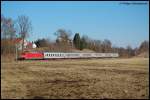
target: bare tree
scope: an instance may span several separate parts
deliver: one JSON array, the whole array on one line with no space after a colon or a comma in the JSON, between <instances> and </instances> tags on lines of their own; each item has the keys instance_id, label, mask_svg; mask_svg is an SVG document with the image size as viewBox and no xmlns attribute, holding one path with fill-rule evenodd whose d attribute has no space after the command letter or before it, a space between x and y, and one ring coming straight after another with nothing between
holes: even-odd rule
<instances>
[{"instance_id":1,"label":"bare tree","mask_svg":"<svg viewBox=\"0 0 150 100\"><path fill-rule=\"evenodd\" d=\"M13 54L15 49L14 50L15 46L13 43L13 39L15 38L16 32L15 28L14 27L14 20L13 22L12 18L8 18L2 15L1 16L1 54L6 54L4 55Z\"/></svg>"},{"instance_id":2,"label":"bare tree","mask_svg":"<svg viewBox=\"0 0 150 100\"><path fill-rule=\"evenodd\" d=\"M129 57L135 56L134 55L134 51L130 45L129 44L126 48L128 58Z\"/></svg>"},{"instance_id":3,"label":"bare tree","mask_svg":"<svg viewBox=\"0 0 150 100\"><path fill-rule=\"evenodd\" d=\"M16 33L16 31L14 27L14 22L11 18L7 18L2 15L1 18L1 35L2 37L0 38L7 39L13 39L15 37Z\"/></svg>"},{"instance_id":4,"label":"bare tree","mask_svg":"<svg viewBox=\"0 0 150 100\"><path fill-rule=\"evenodd\" d=\"M72 43L70 37L72 33L71 31L67 31L63 29L59 29L53 34L57 36L56 42L60 49L64 51L68 51L70 47L71 48L72 47Z\"/></svg>"},{"instance_id":5,"label":"bare tree","mask_svg":"<svg viewBox=\"0 0 150 100\"><path fill-rule=\"evenodd\" d=\"M104 53L105 52L111 52L111 46L112 44L110 40L105 39L103 42Z\"/></svg>"},{"instance_id":6,"label":"bare tree","mask_svg":"<svg viewBox=\"0 0 150 100\"><path fill-rule=\"evenodd\" d=\"M70 41L70 37L72 33L70 32L72 31L67 31L63 29L59 29L53 34L57 36L57 39L58 41L67 43L68 41L69 39Z\"/></svg>"},{"instance_id":7,"label":"bare tree","mask_svg":"<svg viewBox=\"0 0 150 100\"><path fill-rule=\"evenodd\" d=\"M19 16L17 21L18 25L18 30L19 34L21 37L23 41L22 44L22 53L24 50L24 41L27 36L28 38L30 31L31 33L32 28L31 23L28 17L23 15L21 16Z\"/></svg>"},{"instance_id":8,"label":"bare tree","mask_svg":"<svg viewBox=\"0 0 150 100\"><path fill-rule=\"evenodd\" d=\"M146 40L142 42L139 47L139 52L141 53L145 52L149 52L149 41Z\"/></svg>"}]
</instances>

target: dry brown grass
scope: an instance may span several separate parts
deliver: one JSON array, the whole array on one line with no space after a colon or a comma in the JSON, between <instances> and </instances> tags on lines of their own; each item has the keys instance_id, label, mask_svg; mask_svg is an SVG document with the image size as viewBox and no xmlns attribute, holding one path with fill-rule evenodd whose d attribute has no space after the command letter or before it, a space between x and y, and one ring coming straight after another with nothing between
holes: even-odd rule
<instances>
[{"instance_id":1,"label":"dry brown grass","mask_svg":"<svg viewBox=\"0 0 150 100\"><path fill-rule=\"evenodd\" d=\"M46 61L28 61L8 62L4 62L6 61L1 62L1 93L2 99L17 98L27 99L32 98L37 99L35 98L48 99L46 98L53 99L70 99L74 98L79 99L100 99L107 98L120 99L124 98L139 99L149 99L149 59L147 58L133 58L131 59L100 59L78 60L68 60Z\"/></svg>"}]
</instances>

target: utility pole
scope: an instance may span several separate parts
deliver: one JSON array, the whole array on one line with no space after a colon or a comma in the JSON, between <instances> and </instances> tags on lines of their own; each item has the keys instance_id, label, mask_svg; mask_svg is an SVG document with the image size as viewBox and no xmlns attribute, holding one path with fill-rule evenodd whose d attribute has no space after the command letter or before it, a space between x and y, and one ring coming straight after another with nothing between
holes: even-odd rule
<instances>
[{"instance_id":1,"label":"utility pole","mask_svg":"<svg viewBox=\"0 0 150 100\"><path fill-rule=\"evenodd\" d=\"M16 50L16 62L18 58L18 51L17 44L15 44Z\"/></svg>"}]
</instances>

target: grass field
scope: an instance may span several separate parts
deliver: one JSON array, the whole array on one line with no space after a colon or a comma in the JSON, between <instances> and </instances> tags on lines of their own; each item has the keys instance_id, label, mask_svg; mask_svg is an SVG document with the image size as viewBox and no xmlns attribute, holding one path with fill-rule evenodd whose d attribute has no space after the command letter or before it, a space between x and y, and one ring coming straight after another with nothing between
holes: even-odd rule
<instances>
[{"instance_id":1,"label":"grass field","mask_svg":"<svg viewBox=\"0 0 150 100\"><path fill-rule=\"evenodd\" d=\"M73 60L41 61L35 60L37 61L20 61L16 62L2 61L1 64L1 93L2 99L16 98L25 99L34 98L34 99L38 98L45 99L49 98L50 99L74 99L72 98L79 99L110 99L108 98L117 99L124 99L128 98L135 99L149 99L149 58L137 58L123 59L117 58L119 59L103 59Z\"/></svg>"}]
</instances>

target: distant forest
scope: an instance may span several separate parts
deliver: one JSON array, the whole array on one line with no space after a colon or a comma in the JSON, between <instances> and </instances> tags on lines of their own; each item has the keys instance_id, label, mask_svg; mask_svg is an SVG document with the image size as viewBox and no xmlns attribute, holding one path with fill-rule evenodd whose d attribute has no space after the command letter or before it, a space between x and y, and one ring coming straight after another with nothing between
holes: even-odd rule
<instances>
[{"instance_id":1,"label":"distant forest","mask_svg":"<svg viewBox=\"0 0 150 100\"><path fill-rule=\"evenodd\" d=\"M81 33L75 33L74 37L72 39L71 36L72 35L71 31L68 31L64 29L59 29L53 34L57 36L56 40L54 41L49 41L49 38L44 38L40 39L40 38L33 42L37 45L37 48L34 50L38 50L40 48L44 48L40 50L52 52L73 52L73 50L77 50L81 51L85 49L92 50L93 52L106 53L114 52L115 53L119 53L120 57L131 57L138 56L142 54L147 54L143 57L149 57L149 40L142 41L139 47L135 48L132 48L129 44L126 48L122 47L112 46L112 45L111 41L107 39L101 40L96 40L92 39L85 35L81 37L80 34ZM23 16L18 16L18 19L15 21L11 19L13 18L7 18L2 15L1 16L1 55L15 54L15 44L10 41L17 38L22 38L23 41L31 35L29 34L32 30L32 26L31 22L27 16L21 15ZM23 47L21 52L24 52L24 48Z\"/></svg>"}]
</instances>

